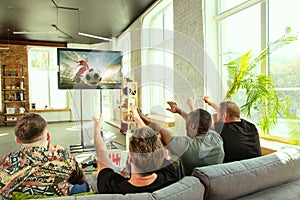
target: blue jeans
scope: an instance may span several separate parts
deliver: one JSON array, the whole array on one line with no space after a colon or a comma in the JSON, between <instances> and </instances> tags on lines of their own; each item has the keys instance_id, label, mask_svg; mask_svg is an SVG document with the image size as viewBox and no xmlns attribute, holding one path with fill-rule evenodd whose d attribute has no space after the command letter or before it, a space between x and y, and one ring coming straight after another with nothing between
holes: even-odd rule
<instances>
[{"instance_id":1,"label":"blue jeans","mask_svg":"<svg viewBox=\"0 0 300 200\"><path fill-rule=\"evenodd\" d=\"M69 195L76 194L80 193L89 192L89 185L86 183L82 183L84 184L77 184L73 185L73 188L72 186L70 193L69 191Z\"/></svg>"}]
</instances>

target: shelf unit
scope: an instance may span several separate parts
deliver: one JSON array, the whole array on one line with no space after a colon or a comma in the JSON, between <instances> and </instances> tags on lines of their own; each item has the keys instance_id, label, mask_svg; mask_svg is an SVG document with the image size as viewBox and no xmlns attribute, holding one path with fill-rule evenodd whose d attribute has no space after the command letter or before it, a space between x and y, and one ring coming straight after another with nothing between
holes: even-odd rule
<instances>
[{"instance_id":1,"label":"shelf unit","mask_svg":"<svg viewBox=\"0 0 300 200\"><path fill-rule=\"evenodd\" d=\"M132 115L131 110L132 105L138 105L138 91L137 82L126 82L124 85L122 90L121 91L121 95L120 116L121 126L120 130L122 133L126 133L128 130L132 130L135 126L136 128L136 121L135 123Z\"/></svg>"},{"instance_id":2,"label":"shelf unit","mask_svg":"<svg viewBox=\"0 0 300 200\"><path fill-rule=\"evenodd\" d=\"M24 66L20 64L16 64L14 65L2 65L2 100L4 116L4 121L3 121L5 125L9 123L16 123L20 117L21 117L26 114L26 106L27 102L25 98L26 91L25 86Z\"/></svg>"}]
</instances>

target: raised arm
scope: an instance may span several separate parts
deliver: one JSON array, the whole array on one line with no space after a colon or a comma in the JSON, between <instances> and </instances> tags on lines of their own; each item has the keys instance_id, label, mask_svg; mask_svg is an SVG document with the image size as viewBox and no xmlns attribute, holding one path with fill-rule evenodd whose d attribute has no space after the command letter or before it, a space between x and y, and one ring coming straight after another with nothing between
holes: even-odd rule
<instances>
[{"instance_id":1,"label":"raised arm","mask_svg":"<svg viewBox=\"0 0 300 200\"><path fill-rule=\"evenodd\" d=\"M134 119L134 120L137 124L139 128L141 127L145 127L146 125L145 123L141 118L138 112L138 108L134 106L133 108L132 106L132 112Z\"/></svg>"},{"instance_id":2,"label":"raised arm","mask_svg":"<svg viewBox=\"0 0 300 200\"><path fill-rule=\"evenodd\" d=\"M107 151L106 145L101 135L103 117L101 112L99 120L93 117L94 125L94 144L96 153L98 160L98 171L100 171L105 168L109 168L113 169L113 165L112 165L111 161L108 156Z\"/></svg>"},{"instance_id":3,"label":"raised arm","mask_svg":"<svg viewBox=\"0 0 300 200\"><path fill-rule=\"evenodd\" d=\"M160 133L162 142L165 147L169 142L171 137L171 132L170 132L162 127L162 126L157 123L152 121L142 113L141 109L138 108L137 110L137 114L138 112L140 118L144 123L144 124L148 126L154 130L159 132Z\"/></svg>"},{"instance_id":4,"label":"raised arm","mask_svg":"<svg viewBox=\"0 0 300 200\"><path fill-rule=\"evenodd\" d=\"M203 99L205 102L206 103L210 106L214 108L217 112L218 113L222 112L221 111L220 109L222 108L217 103L213 102L209 96L204 96Z\"/></svg>"},{"instance_id":5,"label":"raised arm","mask_svg":"<svg viewBox=\"0 0 300 200\"><path fill-rule=\"evenodd\" d=\"M179 107L175 102L169 101L167 102L170 107L171 108L167 108L167 110L173 113L176 113L180 115L181 115L186 121L187 117L188 114Z\"/></svg>"},{"instance_id":6,"label":"raised arm","mask_svg":"<svg viewBox=\"0 0 300 200\"><path fill-rule=\"evenodd\" d=\"M190 97L187 99L187 105L189 106L190 110L190 111L194 111L195 109L195 105L196 97L194 96Z\"/></svg>"}]
</instances>

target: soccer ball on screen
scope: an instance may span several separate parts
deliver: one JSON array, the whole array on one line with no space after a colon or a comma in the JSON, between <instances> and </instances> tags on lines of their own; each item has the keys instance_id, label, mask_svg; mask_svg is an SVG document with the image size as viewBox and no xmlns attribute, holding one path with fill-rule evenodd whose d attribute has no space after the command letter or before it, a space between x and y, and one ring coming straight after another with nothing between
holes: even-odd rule
<instances>
[{"instance_id":1,"label":"soccer ball on screen","mask_svg":"<svg viewBox=\"0 0 300 200\"><path fill-rule=\"evenodd\" d=\"M85 74L85 80L87 84L92 85L97 85L101 80L102 79L100 70L92 68L90 68L90 70L89 68Z\"/></svg>"}]
</instances>

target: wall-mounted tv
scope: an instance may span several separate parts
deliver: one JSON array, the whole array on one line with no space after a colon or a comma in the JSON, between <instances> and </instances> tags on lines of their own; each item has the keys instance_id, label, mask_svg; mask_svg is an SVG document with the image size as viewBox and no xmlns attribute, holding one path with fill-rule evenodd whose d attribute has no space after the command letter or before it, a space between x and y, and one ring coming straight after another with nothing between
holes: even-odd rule
<instances>
[{"instance_id":1,"label":"wall-mounted tv","mask_svg":"<svg viewBox=\"0 0 300 200\"><path fill-rule=\"evenodd\" d=\"M122 53L119 51L110 51L94 50L80 49L62 48L58 48L57 52L58 64L59 68L58 77L58 89L108 89L121 88L122 86L122 57Z\"/></svg>"}]
</instances>

